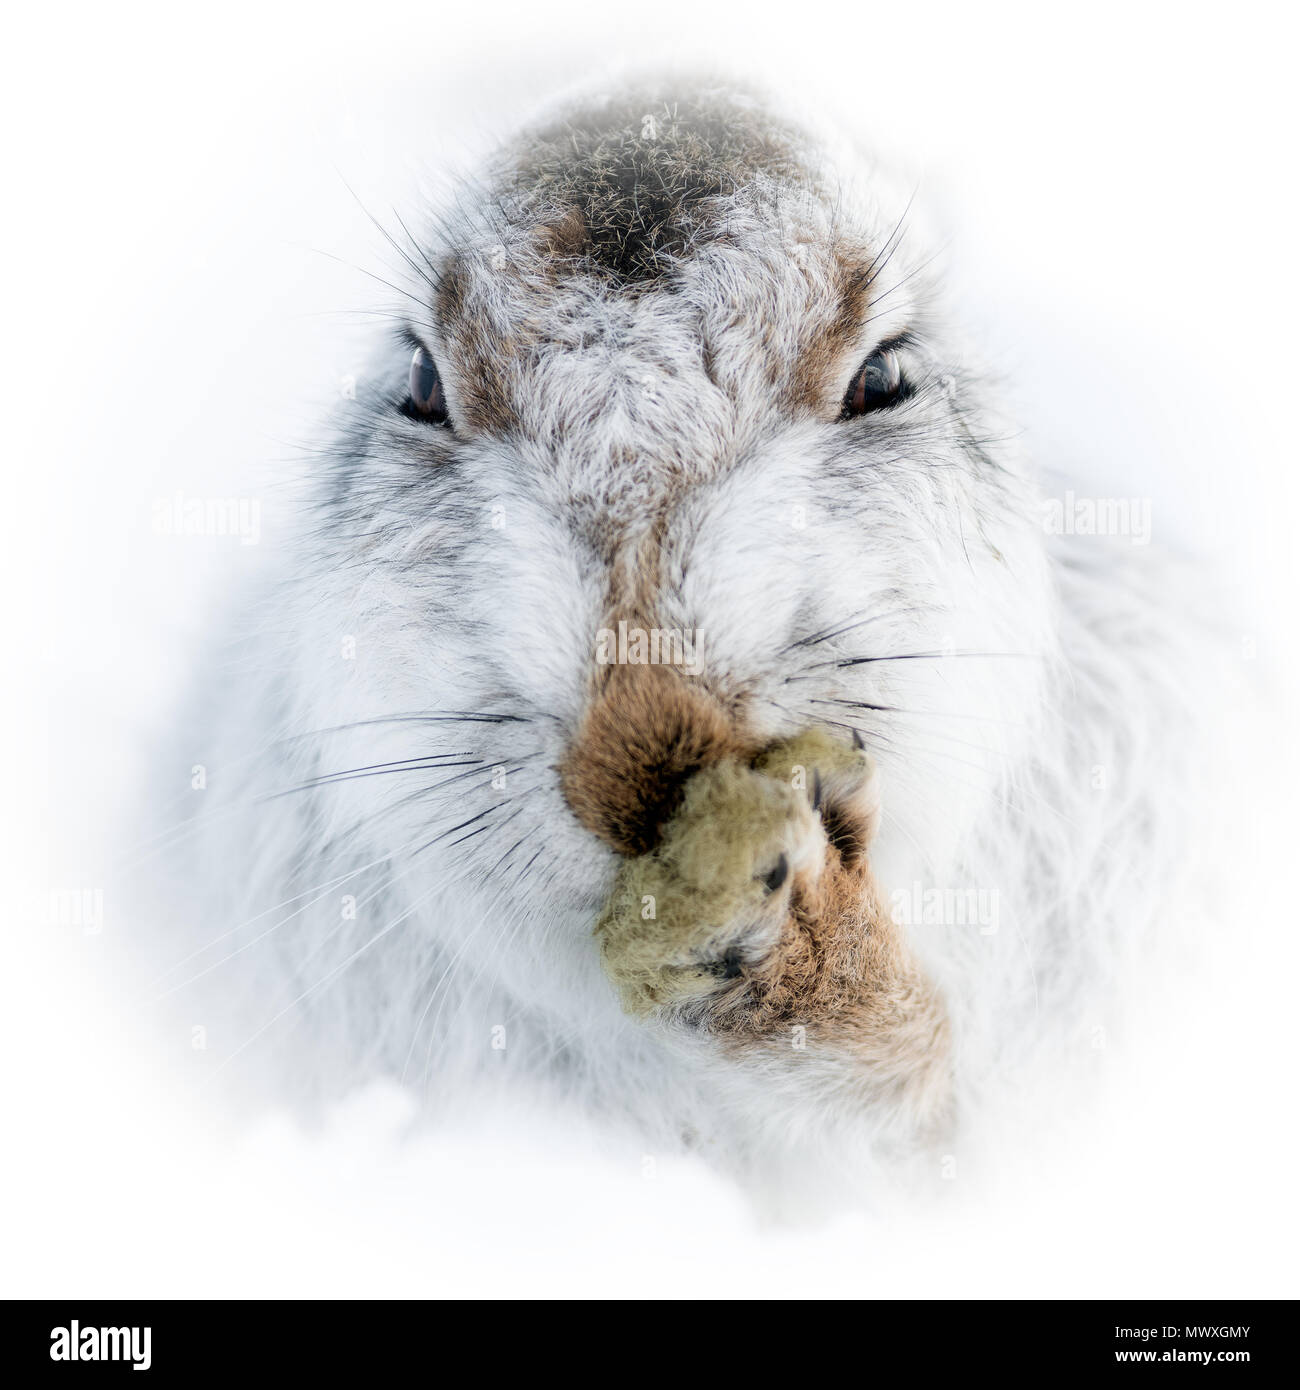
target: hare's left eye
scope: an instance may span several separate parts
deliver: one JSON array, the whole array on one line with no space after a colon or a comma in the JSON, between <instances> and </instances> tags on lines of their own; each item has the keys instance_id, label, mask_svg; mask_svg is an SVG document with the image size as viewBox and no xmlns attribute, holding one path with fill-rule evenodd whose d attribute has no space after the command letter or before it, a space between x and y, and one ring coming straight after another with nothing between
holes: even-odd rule
<instances>
[{"instance_id":1,"label":"hare's left eye","mask_svg":"<svg viewBox=\"0 0 1300 1390\"><path fill-rule=\"evenodd\" d=\"M843 402L841 418L860 416L887 406L901 397L904 384L898 355L893 349L882 349L867 358L850 383Z\"/></svg>"},{"instance_id":2,"label":"hare's left eye","mask_svg":"<svg viewBox=\"0 0 1300 1390\"><path fill-rule=\"evenodd\" d=\"M411 361L408 380L408 399L405 406L405 413L414 418L433 424L447 424L448 416L443 386L436 366L428 352L422 347L417 347Z\"/></svg>"}]
</instances>

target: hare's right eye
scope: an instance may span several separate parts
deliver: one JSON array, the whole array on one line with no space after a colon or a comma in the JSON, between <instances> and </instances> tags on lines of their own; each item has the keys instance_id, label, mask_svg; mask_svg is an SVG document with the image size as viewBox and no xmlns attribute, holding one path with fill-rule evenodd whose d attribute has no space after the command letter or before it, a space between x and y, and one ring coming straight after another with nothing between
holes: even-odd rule
<instances>
[{"instance_id":1,"label":"hare's right eye","mask_svg":"<svg viewBox=\"0 0 1300 1390\"><path fill-rule=\"evenodd\" d=\"M897 352L891 346L881 346L862 364L847 390L841 409L841 419L847 419L878 411L894 403L904 394L906 387L902 374Z\"/></svg>"},{"instance_id":2,"label":"hare's right eye","mask_svg":"<svg viewBox=\"0 0 1300 1390\"><path fill-rule=\"evenodd\" d=\"M448 419L445 396L441 380L435 364L427 351L422 347L417 347L411 361L408 380L408 397L403 410L409 417L433 424L446 424Z\"/></svg>"}]
</instances>

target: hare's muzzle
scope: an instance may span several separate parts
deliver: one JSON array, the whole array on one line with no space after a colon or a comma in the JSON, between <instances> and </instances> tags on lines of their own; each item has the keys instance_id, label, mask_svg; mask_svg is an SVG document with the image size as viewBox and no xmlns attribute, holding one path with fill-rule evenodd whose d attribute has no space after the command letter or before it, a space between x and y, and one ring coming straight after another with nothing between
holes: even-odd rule
<instances>
[{"instance_id":1,"label":"hare's muzzle","mask_svg":"<svg viewBox=\"0 0 1300 1390\"><path fill-rule=\"evenodd\" d=\"M655 846L662 826L679 806L685 783L698 771L728 758L745 757L753 752L732 710L699 680L675 667L631 664L599 667L590 702L559 768L562 793L579 822L624 855L640 855Z\"/></svg>"}]
</instances>

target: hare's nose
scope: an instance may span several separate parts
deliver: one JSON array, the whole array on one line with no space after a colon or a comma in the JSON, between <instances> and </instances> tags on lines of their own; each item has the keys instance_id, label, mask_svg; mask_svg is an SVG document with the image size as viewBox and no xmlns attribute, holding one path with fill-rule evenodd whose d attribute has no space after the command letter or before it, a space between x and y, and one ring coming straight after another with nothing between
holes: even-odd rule
<instances>
[{"instance_id":1,"label":"hare's nose","mask_svg":"<svg viewBox=\"0 0 1300 1390\"><path fill-rule=\"evenodd\" d=\"M559 768L562 792L578 821L624 855L638 855L657 844L660 828L678 807L686 781L701 768L751 751L726 707L694 679L673 667L646 665L614 665L600 668L600 682Z\"/></svg>"}]
</instances>

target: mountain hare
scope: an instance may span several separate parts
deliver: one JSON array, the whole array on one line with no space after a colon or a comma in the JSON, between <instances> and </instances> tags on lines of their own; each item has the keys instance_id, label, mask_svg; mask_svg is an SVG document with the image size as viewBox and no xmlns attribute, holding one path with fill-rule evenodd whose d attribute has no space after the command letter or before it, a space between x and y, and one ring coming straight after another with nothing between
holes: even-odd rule
<instances>
[{"instance_id":1,"label":"mountain hare","mask_svg":"<svg viewBox=\"0 0 1300 1390\"><path fill-rule=\"evenodd\" d=\"M394 233L400 309L323 450L313 498L186 738L201 748L207 791L189 835L184 922L164 991L205 1022L210 1063L226 1077L275 1075L300 1099L388 1075L414 1090L434 1118L506 1097L581 1110L611 1131L701 1151L735 1174L817 1163L850 1174L941 1164L995 1104L1040 1072L1062 1087L1109 1018L1122 960L1155 913L1179 853L1174 778L1187 726L1148 549L1089 525L1056 525L986 378L948 324L910 206L852 143L791 122L744 89L652 84L567 104L500 151L441 204Z\"/></svg>"}]
</instances>

